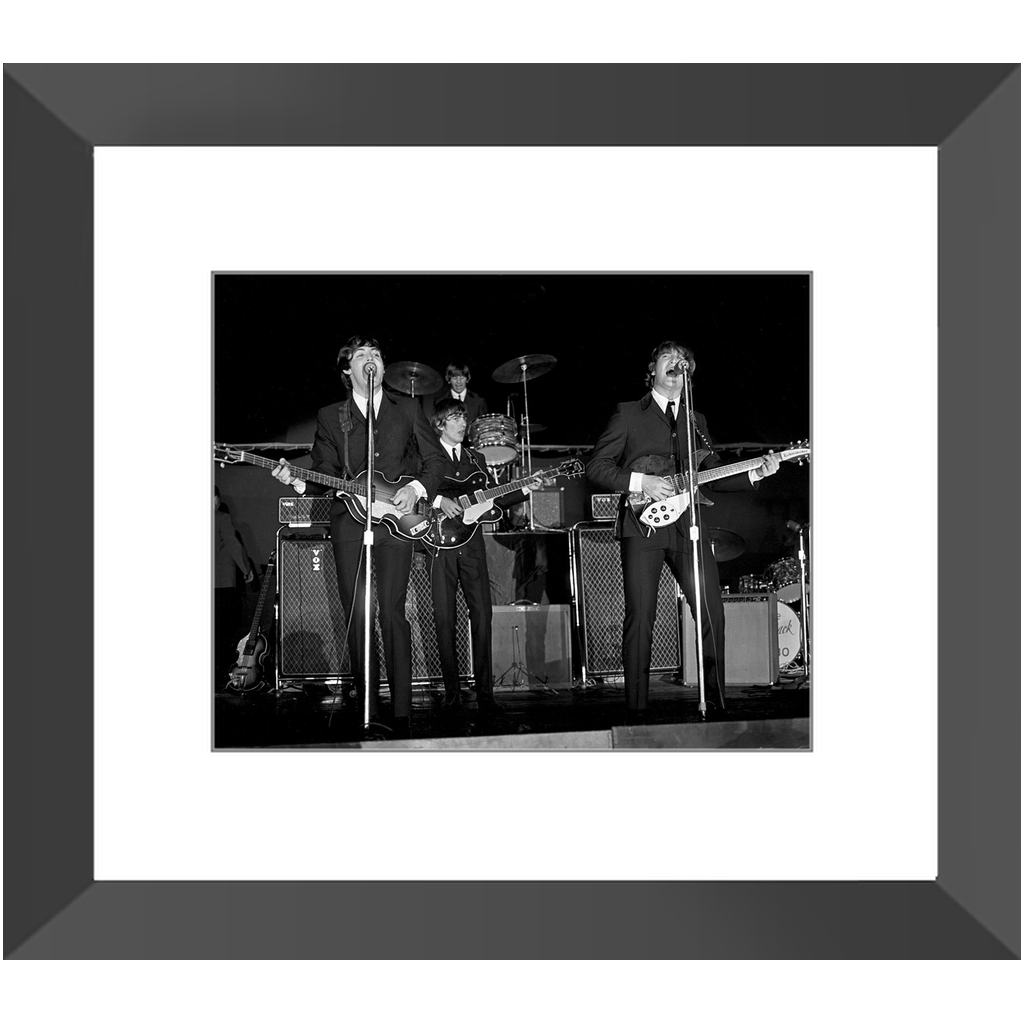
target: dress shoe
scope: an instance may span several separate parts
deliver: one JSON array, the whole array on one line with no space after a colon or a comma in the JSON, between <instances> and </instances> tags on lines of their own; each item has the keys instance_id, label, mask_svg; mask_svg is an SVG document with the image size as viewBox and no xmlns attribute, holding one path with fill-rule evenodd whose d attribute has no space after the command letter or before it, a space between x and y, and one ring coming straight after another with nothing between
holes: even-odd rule
<instances>
[{"instance_id":1,"label":"dress shoe","mask_svg":"<svg viewBox=\"0 0 1024 1024\"><path fill-rule=\"evenodd\" d=\"M411 718L408 716L394 718L393 739L411 739Z\"/></svg>"},{"instance_id":2,"label":"dress shoe","mask_svg":"<svg viewBox=\"0 0 1024 1024\"><path fill-rule=\"evenodd\" d=\"M725 708L721 707L714 703L708 702L703 717L703 721L712 722L719 722L731 720L731 716Z\"/></svg>"},{"instance_id":3,"label":"dress shoe","mask_svg":"<svg viewBox=\"0 0 1024 1024\"><path fill-rule=\"evenodd\" d=\"M626 713L625 722L626 726L637 726L647 724L649 720L647 709L627 709Z\"/></svg>"}]
</instances>

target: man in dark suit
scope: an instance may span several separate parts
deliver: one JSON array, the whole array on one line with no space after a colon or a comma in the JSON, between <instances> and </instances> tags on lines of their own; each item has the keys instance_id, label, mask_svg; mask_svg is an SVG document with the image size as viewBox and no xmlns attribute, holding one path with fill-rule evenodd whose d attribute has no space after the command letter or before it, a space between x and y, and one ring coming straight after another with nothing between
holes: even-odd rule
<instances>
[{"instance_id":1,"label":"man in dark suit","mask_svg":"<svg viewBox=\"0 0 1024 1024\"><path fill-rule=\"evenodd\" d=\"M478 707L485 714L495 714L491 644L492 626L491 591L483 533L479 526L466 543L456 548L439 548L430 560L431 589L436 631L445 690L444 706L452 711L462 706L456 650L456 595L460 582L468 609L472 636L473 670ZM434 409L433 426L440 436L440 444L448 462L446 474L434 503L447 517L458 518L464 512L455 499L468 492L467 483L476 473L485 477L472 490L486 489L486 463L482 455L464 444L468 417L464 404L454 399L441 398ZM532 478L518 490L493 500L494 505L501 508L523 501L530 492L542 486L539 480Z\"/></svg>"},{"instance_id":2,"label":"man in dark suit","mask_svg":"<svg viewBox=\"0 0 1024 1024\"><path fill-rule=\"evenodd\" d=\"M623 627L623 662L628 722L643 722L647 706L653 632L657 608L657 593L663 563L667 562L695 615L695 602L689 508L671 525L655 529L641 523L626 501L627 492L641 492L648 498L661 502L675 493L670 474L687 468L687 431L682 396L686 372L692 375L696 365L692 351L678 342L665 341L654 349L647 370L652 389L640 401L620 403L598 441L587 468L587 478L603 490L623 493L615 534L620 539L625 597L625 619ZM701 579L703 659L706 701L710 717L725 717L724 680L725 625L717 566L706 530L701 530L698 561ZM712 490L751 490L759 479L777 472L779 457L770 453L756 470L707 485ZM704 416L694 412L695 449L713 449ZM706 470L721 462L714 453L699 467Z\"/></svg>"},{"instance_id":3,"label":"man in dark suit","mask_svg":"<svg viewBox=\"0 0 1024 1024\"><path fill-rule=\"evenodd\" d=\"M444 400L451 399L462 402L465 407L467 425L477 418L488 414L488 407L485 399L479 395L468 390L468 384L472 376L468 365L459 363L450 363L445 370L446 387L436 393L424 397L423 404L428 420L433 420L434 412L437 404Z\"/></svg>"},{"instance_id":4,"label":"man in dark suit","mask_svg":"<svg viewBox=\"0 0 1024 1024\"><path fill-rule=\"evenodd\" d=\"M432 501L446 470L446 462L418 401L381 390L385 362L378 342L371 338L354 336L341 349L336 360L341 379L352 394L344 400L319 410L312 452L312 470L333 476L352 478L367 468L367 407L371 386L374 399L374 471L391 480L409 476L414 478L397 492L393 504L402 515L414 511L420 500ZM401 739L410 735L412 704L411 631L405 615L406 594L411 568L412 542L393 536L383 525L373 525L373 570L394 720L394 736ZM357 685L363 700L364 574L362 559L364 523L354 516L344 500L336 498L330 510L331 532L342 608L351 622L348 643ZM300 493L322 493L329 488L294 478L283 460L272 475ZM371 717L375 717L379 670L375 658L371 659Z\"/></svg>"}]
</instances>

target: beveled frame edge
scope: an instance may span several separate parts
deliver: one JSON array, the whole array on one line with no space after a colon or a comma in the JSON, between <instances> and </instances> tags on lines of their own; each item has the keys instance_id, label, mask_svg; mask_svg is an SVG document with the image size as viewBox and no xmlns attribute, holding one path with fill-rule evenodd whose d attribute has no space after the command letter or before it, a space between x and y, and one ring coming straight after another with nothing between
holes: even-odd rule
<instances>
[{"instance_id":1,"label":"beveled frame edge","mask_svg":"<svg viewBox=\"0 0 1024 1024\"><path fill-rule=\"evenodd\" d=\"M885 121L883 145L897 136L939 148L940 278L940 875L936 883L765 882L123 883L92 881L92 680L91 551L69 571L67 548L59 543L11 545L11 580L61 580L61 588L37 589L14 612L24 618L7 650L7 955L16 958L188 958L407 955L422 950L427 927L450 954L487 948L490 955L606 954L639 928L660 956L779 956L1012 958L1019 955L1019 657L1014 635L981 632L990 648L980 653L960 635L967 594L1019 606L1019 595L963 533L973 510L965 478L996 492L986 522L990 536L1013 537L1019 524L1019 478L1007 470L1006 434L978 438L980 429L1006 429L1019 409L1019 67L998 65L997 85L964 85L957 65L947 65L950 85L927 120L931 137L921 140L921 127ZM75 495L72 530L91 535L92 483L92 374L92 146L100 142L32 96L17 80L19 67L51 68L64 77L88 65L17 66L5 72L6 156L7 240L5 325L19 392L9 396L43 452L62 452L70 416L84 452L62 468L63 493ZM800 134L865 141L893 83L891 68L872 77L871 65L843 66L841 89L851 99L842 116L803 126ZM734 121L735 95L724 99L721 120L729 144L770 145L786 134L776 122L758 129ZM69 537L69 509L63 502L32 509L32 535L44 539ZM529 133L530 104L516 102L529 90L511 65L506 77L509 135ZM631 93L614 65L601 65L624 104L659 105L641 71ZM731 66L770 100L772 65ZM196 110L195 94L180 96L182 113L164 144L181 144L182 123ZM102 144L136 145L130 129L105 126ZM639 144L617 121L595 142ZM810 88L819 66L778 66ZM721 68L699 65L684 72L722 86ZM936 75L934 66L898 66L901 81ZM964 386L965 351L981 381L974 391ZM382 66L393 76L399 92L411 82L402 65ZM144 80L158 66L136 65L127 72ZM489 930L482 934L478 911L486 906ZM81 87L76 101L89 107L89 88ZM973 432L958 429L966 417L979 426ZM717 96L705 91L705 102L714 113ZM661 113L671 121L671 96ZM459 142L474 132L460 125ZM980 686L980 701L965 686Z\"/></svg>"}]
</instances>

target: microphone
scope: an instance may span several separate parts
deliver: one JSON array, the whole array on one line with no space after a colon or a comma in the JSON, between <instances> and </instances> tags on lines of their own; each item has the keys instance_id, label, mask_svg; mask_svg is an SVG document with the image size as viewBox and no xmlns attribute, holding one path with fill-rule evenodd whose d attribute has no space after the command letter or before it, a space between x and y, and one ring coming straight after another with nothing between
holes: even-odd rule
<instances>
[{"instance_id":1,"label":"microphone","mask_svg":"<svg viewBox=\"0 0 1024 1024\"><path fill-rule=\"evenodd\" d=\"M681 373L685 374L689 368L689 363L685 360L678 360L675 364L666 371L668 376L677 376Z\"/></svg>"},{"instance_id":2,"label":"microphone","mask_svg":"<svg viewBox=\"0 0 1024 1024\"><path fill-rule=\"evenodd\" d=\"M376 374L377 368L375 363L371 362L364 365L363 371L364 375L368 379Z\"/></svg>"},{"instance_id":3,"label":"microphone","mask_svg":"<svg viewBox=\"0 0 1024 1024\"><path fill-rule=\"evenodd\" d=\"M801 524L789 518L785 524L788 529L797 532L801 531L810 524Z\"/></svg>"}]
</instances>

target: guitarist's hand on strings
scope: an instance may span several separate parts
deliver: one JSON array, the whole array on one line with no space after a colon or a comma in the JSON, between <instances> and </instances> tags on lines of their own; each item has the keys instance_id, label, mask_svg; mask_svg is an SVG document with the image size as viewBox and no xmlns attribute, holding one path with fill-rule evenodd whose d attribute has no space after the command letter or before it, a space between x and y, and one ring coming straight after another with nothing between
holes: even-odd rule
<instances>
[{"instance_id":1,"label":"guitarist's hand on strings","mask_svg":"<svg viewBox=\"0 0 1024 1024\"><path fill-rule=\"evenodd\" d=\"M642 489L644 494L657 501L665 499L672 496L675 491L669 478L654 475L644 474L642 478Z\"/></svg>"},{"instance_id":2,"label":"guitarist's hand on strings","mask_svg":"<svg viewBox=\"0 0 1024 1024\"><path fill-rule=\"evenodd\" d=\"M461 514L462 509L458 503L449 497L440 496L440 509L447 518L458 518Z\"/></svg>"},{"instance_id":3,"label":"guitarist's hand on strings","mask_svg":"<svg viewBox=\"0 0 1024 1024\"><path fill-rule=\"evenodd\" d=\"M415 510L419 495L416 490L412 485L408 484L396 492L393 503L401 514L407 514Z\"/></svg>"},{"instance_id":4,"label":"guitarist's hand on strings","mask_svg":"<svg viewBox=\"0 0 1024 1024\"><path fill-rule=\"evenodd\" d=\"M769 453L763 457L761 466L756 468L753 473L759 480L772 475L777 472L781 461L780 456L769 450Z\"/></svg>"},{"instance_id":5,"label":"guitarist's hand on strings","mask_svg":"<svg viewBox=\"0 0 1024 1024\"><path fill-rule=\"evenodd\" d=\"M283 484L292 486L299 495L303 494L306 487L305 481L292 476L291 468L282 457L279 467L272 470L272 476Z\"/></svg>"}]
</instances>

